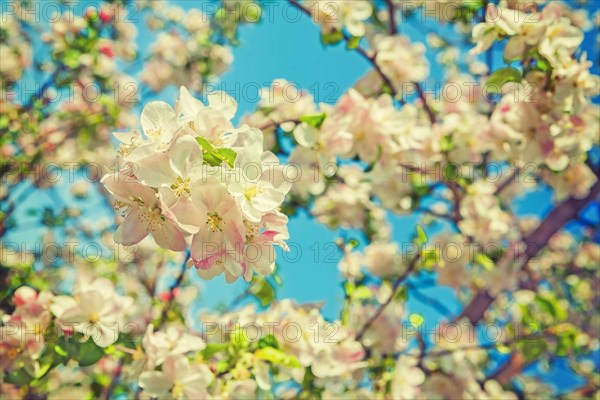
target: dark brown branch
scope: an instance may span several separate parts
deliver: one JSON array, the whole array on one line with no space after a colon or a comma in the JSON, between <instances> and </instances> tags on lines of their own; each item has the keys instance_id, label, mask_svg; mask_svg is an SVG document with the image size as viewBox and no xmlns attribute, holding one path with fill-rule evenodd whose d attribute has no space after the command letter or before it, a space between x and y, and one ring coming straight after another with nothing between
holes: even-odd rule
<instances>
[{"instance_id":1,"label":"dark brown branch","mask_svg":"<svg viewBox=\"0 0 600 400\"><path fill-rule=\"evenodd\" d=\"M587 196L580 199L572 197L559 204L549 213L541 224L528 236L523 241L526 247L520 259L521 267L525 268L527 263L542 249L547 245L549 239L565 225L570 221L576 218L579 212L583 209L600 194L600 180L598 180L591 189ZM493 302L494 298L490 294L485 291L479 291L464 309L459 318L465 317L474 325L482 319L485 312ZM514 254L509 252L503 257L516 257Z\"/></svg>"},{"instance_id":2,"label":"dark brown branch","mask_svg":"<svg viewBox=\"0 0 600 400\"><path fill-rule=\"evenodd\" d=\"M386 0L386 5L388 12L389 22L389 30L391 35L394 35L398 33L395 17L395 8L393 3L392 0Z\"/></svg>"}]
</instances>

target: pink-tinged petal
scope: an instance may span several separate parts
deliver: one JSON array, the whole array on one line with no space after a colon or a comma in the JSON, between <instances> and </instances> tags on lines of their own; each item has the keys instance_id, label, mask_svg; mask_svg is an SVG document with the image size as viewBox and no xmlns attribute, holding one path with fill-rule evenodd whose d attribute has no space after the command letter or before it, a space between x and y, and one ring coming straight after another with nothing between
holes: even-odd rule
<instances>
[{"instance_id":1,"label":"pink-tinged petal","mask_svg":"<svg viewBox=\"0 0 600 400\"><path fill-rule=\"evenodd\" d=\"M155 240L157 244L161 247L169 249L175 251L184 251L186 248L186 244L184 236L180 229L178 227L176 223L168 219L154 229L152 233Z\"/></svg>"},{"instance_id":2,"label":"pink-tinged petal","mask_svg":"<svg viewBox=\"0 0 600 400\"><path fill-rule=\"evenodd\" d=\"M235 275L230 272L226 270L225 271L225 278L226 282L230 284L234 282L238 279L239 275Z\"/></svg>"},{"instance_id":3,"label":"pink-tinged petal","mask_svg":"<svg viewBox=\"0 0 600 400\"><path fill-rule=\"evenodd\" d=\"M206 270L201 269L197 269L197 272L200 277L205 280L210 280L220 275L224 272L224 267L220 264L214 264L212 267Z\"/></svg>"},{"instance_id":4,"label":"pink-tinged petal","mask_svg":"<svg viewBox=\"0 0 600 400\"><path fill-rule=\"evenodd\" d=\"M243 274L243 269L241 263L242 259L241 255L235 254L231 254L223 257L224 258L223 263L225 270L237 278Z\"/></svg>"},{"instance_id":5,"label":"pink-tinged petal","mask_svg":"<svg viewBox=\"0 0 600 400\"><path fill-rule=\"evenodd\" d=\"M257 242L270 242L274 241L274 239L279 233L279 232L272 230L268 230L263 232L259 235L259 237L254 241Z\"/></svg>"},{"instance_id":6,"label":"pink-tinged petal","mask_svg":"<svg viewBox=\"0 0 600 400\"><path fill-rule=\"evenodd\" d=\"M213 231L205 228L201 230L193 236L190 249L192 258L196 260L201 260L215 254L219 253L224 250L223 243L223 234L219 231Z\"/></svg>"},{"instance_id":7,"label":"pink-tinged petal","mask_svg":"<svg viewBox=\"0 0 600 400\"><path fill-rule=\"evenodd\" d=\"M189 368L189 361L186 368L185 362L187 359L181 356L168 356L165 361L162 367L163 372L168 380L173 383L177 381L178 369L183 368L183 370Z\"/></svg>"},{"instance_id":8,"label":"pink-tinged petal","mask_svg":"<svg viewBox=\"0 0 600 400\"><path fill-rule=\"evenodd\" d=\"M115 242L128 246L139 243L143 239L150 233L149 223L148 218L142 218L144 211L138 208L133 208L126 217L123 223L119 226L115 232L114 237Z\"/></svg>"},{"instance_id":9,"label":"pink-tinged petal","mask_svg":"<svg viewBox=\"0 0 600 400\"><path fill-rule=\"evenodd\" d=\"M151 155L143 158L136 162L136 175L140 182L153 187L168 186L174 183L178 175L173 170L171 167L169 155L166 153L160 152L156 152Z\"/></svg>"},{"instance_id":10,"label":"pink-tinged petal","mask_svg":"<svg viewBox=\"0 0 600 400\"><path fill-rule=\"evenodd\" d=\"M180 227L187 232L191 233L195 233L199 231L199 229L204 228L206 224L206 212L201 213L194 205L189 198L180 198L171 208L172 211Z\"/></svg>"},{"instance_id":11,"label":"pink-tinged petal","mask_svg":"<svg viewBox=\"0 0 600 400\"><path fill-rule=\"evenodd\" d=\"M218 261L225 254L224 250L223 250L216 253L214 253L205 257L201 259L192 259L193 261L194 266L198 269L205 270L207 270L212 267L212 265Z\"/></svg>"}]
</instances>

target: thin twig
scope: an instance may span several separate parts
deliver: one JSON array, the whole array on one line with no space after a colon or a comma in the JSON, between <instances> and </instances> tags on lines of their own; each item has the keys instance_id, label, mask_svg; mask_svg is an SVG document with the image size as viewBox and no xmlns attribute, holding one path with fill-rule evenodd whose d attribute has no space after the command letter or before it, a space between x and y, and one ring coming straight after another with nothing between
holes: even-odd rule
<instances>
[{"instance_id":1,"label":"thin twig","mask_svg":"<svg viewBox=\"0 0 600 400\"><path fill-rule=\"evenodd\" d=\"M165 323L167 319L170 310L173 304L175 296L173 291L178 288L181 284L185 276L185 273L187 269L187 262L190 257L190 252L189 248L186 252L185 256L180 268L180 273L178 277L174 283L170 286L169 291L169 298L165 306L162 311L160 322L159 326Z\"/></svg>"},{"instance_id":2,"label":"thin twig","mask_svg":"<svg viewBox=\"0 0 600 400\"><path fill-rule=\"evenodd\" d=\"M400 286L413 271L416 267L419 260L421 256L419 252L413 259L408 267L394 282L392 288L392 292L386 301L382 304L379 307L376 311L366 323L356 336L356 340L360 341L369 328L374 322L382 313L386 307L390 304L395 297Z\"/></svg>"}]
</instances>

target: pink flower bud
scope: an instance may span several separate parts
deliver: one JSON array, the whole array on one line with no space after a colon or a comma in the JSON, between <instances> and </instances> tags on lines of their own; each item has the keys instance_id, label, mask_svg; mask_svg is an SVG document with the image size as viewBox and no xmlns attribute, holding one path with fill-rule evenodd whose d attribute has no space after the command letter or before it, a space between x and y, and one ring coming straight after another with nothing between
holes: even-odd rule
<instances>
[{"instance_id":1,"label":"pink flower bud","mask_svg":"<svg viewBox=\"0 0 600 400\"><path fill-rule=\"evenodd\" d=\"M22 286L15 291L13 298L14 303L18 306L22 306L26 304L36 300L38 293L32 288L28 286Z\"/></svg>"}]
</instances>

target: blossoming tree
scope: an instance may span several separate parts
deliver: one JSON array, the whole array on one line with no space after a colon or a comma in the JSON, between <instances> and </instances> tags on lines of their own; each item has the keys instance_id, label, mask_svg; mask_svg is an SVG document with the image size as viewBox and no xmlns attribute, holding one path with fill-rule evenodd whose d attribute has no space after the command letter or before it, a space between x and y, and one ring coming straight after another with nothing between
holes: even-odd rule
<instances>
[{"instance_id":1,"label":"blossoming tree","mask_svg":"<svg viewBox=\"0 0 600 400\"><path fill-rule=\"evenodd\" d=\"M0 33L2 204L0 230L2 237L0 324L1 391L3 398L415 399L596 398L600 395L598 289L599 108L591 101L600 91L600 78L590 72L598 55L585 53L586 43L596 42L600 15L591 4L531 1L281 0L319 26L322 45L343 47L369 63L370 70L332 104L317 104L310 94L281 78L262 90L255 112L240 116L235 97L208 89L233 63L232 47L244 45L240 25L258 23L272 4L250 0L188 1L185 9L167 2L119 0L89 4L54 3L15 1L3 5ZM336 242L344 299L338 319L325 319L319 304L301 304L277 295L285 273L275 255L288 249L288 225L301 210L342 235ZM198 314L198 278L210 286L217 279L246 282L246 289L228 306ZM418 219L409 242L393 241L391 217L410 214ZM518 211L521 197L550 196L551 210L531 218ZM135 46L138 29L155 40L144 58ZM462 307L454 310L433 294L449 290ZM563 382L554 382L545 371L562 364ZM168 91L178 90L174 103L150 99ZM414 304L434 311L417 313Z\"/></svg>"}]
</instances>

